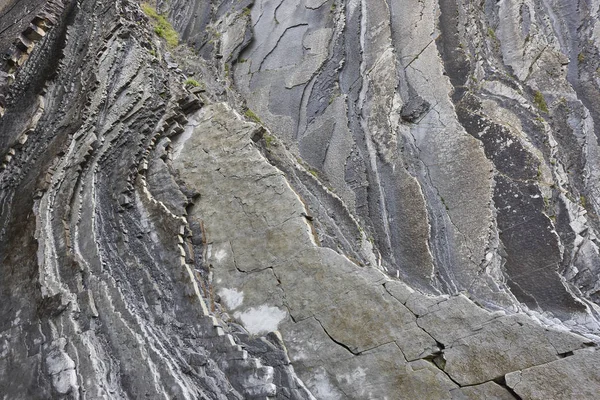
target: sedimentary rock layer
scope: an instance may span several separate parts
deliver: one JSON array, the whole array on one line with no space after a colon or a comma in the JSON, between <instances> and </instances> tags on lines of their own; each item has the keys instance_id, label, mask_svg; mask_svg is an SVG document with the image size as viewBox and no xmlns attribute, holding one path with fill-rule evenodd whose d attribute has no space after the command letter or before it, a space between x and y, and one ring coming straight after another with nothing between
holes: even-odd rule
<instances>
[{"instance_id":1,"label":"sedimentary rock layer","mask_svg":"<svg viewBox=\"0 0 600 400\"><path fill-rule=\"evenodd\" d=\"M160 1L149 5L171 21L180 36L180 46L168 46L153 27L158 19L131 0L32 0L0 4L0 123L0 389L4 399L182 398L187 399L488 399L596 398L600 379L593 366L599 358L598 141L600 119L598 2L421 0L417 3L402 0Z\"/></svg>"}]
</instances>

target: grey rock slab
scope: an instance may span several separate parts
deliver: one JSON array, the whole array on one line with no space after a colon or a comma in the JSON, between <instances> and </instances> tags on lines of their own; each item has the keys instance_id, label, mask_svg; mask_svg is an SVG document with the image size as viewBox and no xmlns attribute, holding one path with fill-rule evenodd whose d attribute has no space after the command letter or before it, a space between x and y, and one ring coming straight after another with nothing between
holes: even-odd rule
<instances>
[{"instance_id":1,"label":"grey rock slab","mask_svg":"<svg viewBox=\"0 0 600 400\"><path fill-rule=\"evenodd\" d=\"M415 293L415 290L410 287L404 283L400 281L389 281L384 284L385 289L395 298L402 304L406 304L408 299Z\"/></svg>"},{"instance_id":2,"label":"grey rock slab","mask_svg":"<svg viewBox=\"0 0 600 400\"><path fill-rule=\"evenodd\" d=\"M251 142L252 125L242 121L225 105L206 106L192 135L174 142L175 149L181 149L173 164L181 179L201 194L192 212L203 221L210 250L206 257L214 275L213 284L238 321L253 333L264 332L253 327L254 321L275 321L262 326L268 330L281 329L284 342L289 346L290 359L311 390L336 396L348 393L340 376L352 376L351 361L369 354L374 361L363 369L370 371L382 362L383 352L375 351L383 346L396 346L404 361L433 356L440 352L434 339L449 346L443 350L446 372L460 384L472 385L490 381L512 371L555 360L559 351L578 349L585 339L563 334L550 334L552 341L544 336L546 330L523 316L501 316L485 311L463 296L445 297L425 296L397 282L386 282L379 270L358 266L332 250L317 246L307 220L301 216L305 208L279 171L268 164ZM427 360L411 364L411 376L425 374L423 379L448 379L443 372ZM243 292L253 292L248 308L236 303ZM273 269L260 279L253 277L266 268Z\"/></svg>"},{"instance_id":3,"label":"grey rock slab","mask_svg":"<svg viewBox=\"0 0 600 400\"><path fill-rule=\"evenodd\" d=\"M394 398L405 400L425 398L436 399L451 399L450 391L458 387L447 376L430 362L422 360L407 363L402 359L402 354L394 344L387 344L347 361L344 369L333 368L332 375L349 399L367 399L372 400L386 398L393 394Z\"/></svg>"},{"instance_id":4,"label":"grey rock slab","mask_svg":"<svg viewBox=\"0 0 600 400\"><path fill-rule=\"evenodd\" d=\"M430 355L437 350L436 342L417 326L415 316L400 304L381 287L358 286L352 292L343 293L324 309L318 312L315 316L322 324L327 333L337 341L343 343L356 353L360 353L373 348L378 347L391 341L395 341L409 361Z\"/></svg>"},{"instance_id":5,"label":"grey rock slab","mask_svg":"<svg viewBox=\"0 0 600 400\"><path fill-rule=\"evenodd\" d=\"M428 313L432 307L443 301L447 300L448 296L434 296L424 295L414 290L408 297L405 302L406 307L417 316L420 316Z\"/></svg>"},{"instance_id":6,"label":"grey rock slab","mask_svg":"<svg viewBox=\"0 0 600 400\"><path fill-rule=\"evenodd\" d=\"M308 82L313 76L327 58L327 52L332 33L331 29L325 28L306 33L303 39L303 47L306 53L300 63L289 76L286 82L286 88L291 88Z\"/></svg>"},{"instance_id":7,"label":"grey rock slab","mask_svg":"<svg viewBox=\"0 0 600 400\"><path fill-rule=\"evenodd\" d=\"M551 399L569 399L588 400L597 399L600 392L600 375L597 368L600 358L600 352L592 350L580 350L571 356L542 365L506 374L506 382L521 398L534 400Z\"/></svg>"},{"instance_id":8,"label":"grey rock slab","mask_svg":"<svg viewBox=\"0 0 600 400\"><path fill-rule=\"evenodd\" d=\"M450 392L458 386L449 379L447 375L437 368L432 362L424 360L418 360L408 364L406 379L399 387L402 398L407 399L413 399L417 398L428 397L442 400L451 398Z\"/></svg>"},{"instance_id":9,"label":"grey rock slab","mask_svg":"<svg viewBox=\"0 0 600 400\"><path fill-rule=\"evenodd\" d=\"M335 344L323 329L322 325L313 316L297 322L288 321L282 325L281 330L282 337L284 337L286 347L291 361L295 366L296 370L301 374L304 369L337 363L344 363L349 359L353 358L355 355L346 348L342 346Z\"/></svg>"},{"instance_id":10,"label":"grey rock slab","mask_svg":"<svg viewBox=\"0 0 600 400\"><path fill-rule=\"evenodd\" d=\"M173 164L180 178L201 195L192 210L196 218L202 219L209 248L206 260L214 274L212 283L224 304L230 308L234 317L252 333L264 333L262 329L282 329L284 342L288 340L287 327L295 321L313 321L309 324L297 322L305 326L304 337L315 337L315 329L319 339L313 347L306 344L304 349L289 349L292 361L303 353L312 362L320 356L318 348L340 344L345 356L354 356L346 348L357 354L394 342L410 360L430 355L438 350L435 341L416 325L416 317L383 288L384 276L374 268L360 267L330 249L317 247L306 219L301 215L302 203L280 173L266 162L251 142L252 125L242 121L225 105L206 106L193 133L174 142L176 154ZM259 279L257 274L266 274L265 268L271 268L273 277ZM251 288L252 304L246 304L247 287ZM325 371L329 371L334 361L326 361ZM261 329L254 328L257 321L263 324ZM288 310L293 321L286 318Z\"/></svg>"},{"instance_id":11,"label":"grey rock slab","mask_svg":"<svg viewBox=\"0 0 600 400\"><path fill-rule=\"evenodd\" d=\"M483 325L493 319L494 315L476 305L471 301L462 295L454 296L445 301L437 303L429 307L425 313L418 318L418 325L442 343L446 345L449 345L461 338L471 335L475 332L482 329Z\"/></svg>"},{"instance_id":12,"label":"grey rock slab","mask_svg":"<svg viewBox=\"0 0 600 400\"><path fill-rule=\"evenodd\" d=\"M452 396L452 400L479 400L483 399L506 400L515 400L515 397L505 388L493 382L487 382L480 385L470 386L453 390L451 392Z\"/></svg>"},{"instance_id":13,"label":"grey rock slab","mask_svg":"<svg viewBox=\"0 0 600 400\"><path fill-rule=\"evenodd\" d=\"M559 358L556 345L562 351L568 349L572 351L584 347L587 340L579 336L568 334L560 334L546 329L523 315L512 315L494 319L470 335L457 340L444 350L445 370L455 381L462 385L472 385L500 378L510 372L552 362ZM445 329L443 322L439 329Z\"/></svg>"},{"instance_id":14,"label":"grey rock slab","mask_svg":"<svg viewBox=\"0 0 600 400\"><path fill-rule=\"evenodd\" d=\"M302 376L316 398L331 399L382 399L392 394L399 399L429 398L434 399L451 399L450 390L458 388L445 374L431 363L423 360L407 363L400 349L393 343L387 344L355 356L344 348L334 344L327 344L327 337L315 319L311 318L283 329L283 334L289 338L288 346L296 371ZM315 360L308 356L307 349L311 349L320 355L320 360ZM306 335L308 325L313 327L310 335Z\"/></svg>"},{"instance_id":15,"label":"grey rock slab","mask_svg":"<svg viewBox=\"0 0 600 400\"><path fill-rule=\"evenodd\" d=\"M463 283L456 286L459 291L474 278L478 262L483 259L492 217L492 212L489 202L492 192L492 166L486 158L480 143L467 135L457 118L449 95L452 91L452 87L441 62L440 54L433 40L432 33L436 31L436 21L437 5L426 1L421 9L408 6L416 14L420 12L421 16L414 16L426 22L415 25L401 25L398 29L411 29L410 36L414 39L410 43L401 45L398 56L405 61L406 80L412 87L417 88L419 96L432 105L430 111L423 116L421 122L410 127L410 132L419 151L419 157L426 167L429 182L427 186L432 187L449 219L441 230L432 233L432 251L436 252L440 246L447 246L440 240L451 233L454 244L454 254L450 254L450 262L439 262L438 268L448 268L452 279Z\"/></svg>"}]
</instances>

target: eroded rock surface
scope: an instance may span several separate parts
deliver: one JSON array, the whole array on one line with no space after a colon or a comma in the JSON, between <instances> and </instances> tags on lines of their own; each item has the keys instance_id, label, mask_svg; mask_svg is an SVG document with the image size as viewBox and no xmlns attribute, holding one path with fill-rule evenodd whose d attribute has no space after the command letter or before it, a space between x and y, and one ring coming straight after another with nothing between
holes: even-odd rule
<instances>
[{"instance_id":1,"label":"eroded rock surface","mask_svg":"<svg viewBox=\"0 0 600 400\"><path fill-rule=\"evenodd\" d=\"M160 1L150 4L173 23L182 44L170 47L160 36L166 32L132 0L26 0L0 3L0 166L0 394L6 399L178 398L185 399L595 399L600 390L599 357L599 192L598 125L600 121L598 2L424 0L417 3L402 0Z\"/></svg>"}]
</instances>

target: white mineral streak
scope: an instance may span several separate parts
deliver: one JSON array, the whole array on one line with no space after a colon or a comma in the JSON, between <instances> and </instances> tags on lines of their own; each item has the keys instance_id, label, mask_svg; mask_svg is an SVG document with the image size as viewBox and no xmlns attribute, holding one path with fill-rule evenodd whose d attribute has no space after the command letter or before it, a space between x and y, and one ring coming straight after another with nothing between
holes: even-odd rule
<instances>
[{"instance_id":1,"label":"white mineral streak","mask_svg":"<svg viewBox=\"0 0 600 400\"><path fill-rule=\"evenodd\" d=\"M244 297L244 293L235 289L227 288L221 288L218 293L220 295L226 306L229 310L233 310L237 308L242 305ZM271 330L276 330L275 328Z\"/></svg>"},{"instance_id":2,"label":"white mineral streak","mask_svg":"<svg viewBox=\"0 0 600 400\"><path fill-rule=\"evenodd\" d=\"M279 308L265 305L262 305L257 308L251 307L243 312L236 312L232 315L236 318L240 320L249 333L255 335L264 334L278 330L280 323L286 318L287 313Z\"/></svg>"}]
</instances>

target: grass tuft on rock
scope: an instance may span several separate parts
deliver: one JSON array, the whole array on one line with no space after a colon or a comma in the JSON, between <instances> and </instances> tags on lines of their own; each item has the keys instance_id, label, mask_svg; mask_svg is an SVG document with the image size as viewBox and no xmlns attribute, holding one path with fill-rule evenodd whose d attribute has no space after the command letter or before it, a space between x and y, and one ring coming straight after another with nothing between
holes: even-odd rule
<instances>
[{"instance_id":1,"label":"grass tuft on rock","mask_svg":"<svg viewBox=\"0 0 600 400\"><path fill-rule=\"evenodd\" d=\"M177 33L171 24L164 15L158 13L156 9L147 3L142 3L141 6L143 12L154 21L154 30L157 35L163 38L167 42L168 46L172 48L177 46L179 42L179 38Z\"/></svg>"},{"instance_id":2,"label":"grass tuft on rock","mask_svg":"<svg viewBox=\"0 0 600 400\"><path fill-rule=\"evenodd\" d=\"M194 87L199 87L200 85L200 84L197 80L190 78L188 78L184 83L185 86Z\"/></svg>"},{"instance_id":3,"label":"grass tuft on rock","mask_svg":"<svg viewBox=\"0 0 600 400\"><path fill-rule=\"evenodd\" d=\"M244 114L246 118L247 118L257 123L261 124L262 122L258 116L251 110L249 109L247 109Z\"/></svg>"},{"instance_id":4,"label":"grass tuft on rock","mask_svg":"<svg viewBox=\"0 0 600 400\"><path fill-rule=\"evenodd\" d=\"M542 111L546 113L549 111L548 108L547 104L543 95L540 91L535 91L534 94L534 102L537 107Z\"/></svg>"},{"instance_id":5,"label":"grass tuft on rock","mask_svg":"<svg viewBox=\"0 0 600 400\"><path fill-rule=\"evenodd\" d=\"M267 148L271 148L271 147L276 145L277 144L275 139L274 136L267 134L264 135L265 143Z\"/></svg>"}]
</instances>

